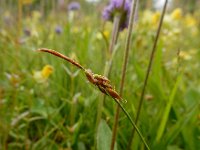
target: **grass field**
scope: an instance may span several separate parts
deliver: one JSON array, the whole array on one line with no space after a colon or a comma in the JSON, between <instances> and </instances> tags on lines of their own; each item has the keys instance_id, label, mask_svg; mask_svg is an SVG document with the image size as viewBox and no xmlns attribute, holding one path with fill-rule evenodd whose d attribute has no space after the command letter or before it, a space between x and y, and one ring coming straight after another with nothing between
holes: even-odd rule
<instances>
[{"instance_id":1,"label":"grass field","mask_svg":"<svg viewBox=\"0 0 200 150\"><path fill-rule=\"evenodd\" d=\"M86 68L91 69L95 74L105 75L105 68L111 60L112 68L108 77L114 90L119 93L126 40L128 29L118 32L118 39L114 47L114 52L110 56L109 49L111 42L113 27L113 23L102 21L101 12L106 4L101 2L96 6L82 2L80 10L69 12L62 10L55 10L48 8L48 12L44 15L39 8L29 11L28 6L22 4L22 12L18 11L17 3L9 6L6 2L1 10L0 33L0 144L0 150L43 150L88 150L92 149L105 150L110 149L114 122L117 103L109 95L104 98L104 94L87 80L84 73L68 62L49 54L35 51L40 48L46 48L53 49L75 60ZM145 140L152 150L200 150L200 43L200 12L197 8L192 13L182 8L175 8L171 7L166 12L157 45L152 66L146 88L140 115L137 125ZM147 70L161 15L161 11L146 9L139 9L137 19L133 27L130 49L122 97L127 102L121 104L135 121ZM127 149L133 127L124 113L120 110L115 149L122 150ZM144 150L145 146L136 132L130 150ZM35 2L35 6L40 6Z\"/></svg>"}]
</instances>

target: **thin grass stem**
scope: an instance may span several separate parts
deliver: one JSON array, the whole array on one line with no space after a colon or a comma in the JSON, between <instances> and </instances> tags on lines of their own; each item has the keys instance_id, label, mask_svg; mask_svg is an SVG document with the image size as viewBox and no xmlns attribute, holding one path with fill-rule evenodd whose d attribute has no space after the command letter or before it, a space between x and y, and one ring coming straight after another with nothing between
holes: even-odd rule
<instances>
[{"instance_id":1,"label":"thin grass stem","mask_svg":"<svg viewBox=\"0 0 200 150\"><path fill-rule=\"evenodd\" d=\"M114 24L112 25L114 25L113 29L111 42L109 48L108 56L106 64L104 70L104 76L105 76L109 77L109 73L111 70L111 69L113 58L115 45L118 38L119 26L120 20L120 16L121 18L120 14L118 15L116 15L114 19ZM105 99L105 95L102 95L99 101L97 114L96 127L95 126L96 130L97 131L99 123L100 123L101 118L102 114L103 104ZM96 139L96 134L95 137Z\"/></svg>"},{"instance_id":2,"label":"thin grass stem","mask_svg":"<svg viewBox=\"0 0 200 150\"><path fill-rule=\"evenodd\" d=\"M120 86L120 96L122 97L123 90L125 78L127 65L128 60L128 56L130 48L131 38L133 27L132 29L134 22L134 18L136 10L136 5L137 7L138 0L137 1L133 1L132 4L131 10L131 14L128 27L128 32L126 40L125 51L123 64L122 69L121 79ZM117 129L119 117L120 109L119 105L117 105L116 109L114 125L113 128L112 137L111 150L115 149L114 148L115 138L116 140Z\"/></svg>"},{"instance_id":3,"label":"thin grass stem","mask_svg":"<svg viewBox=\"0 0 200 150\"><path fill-rule=\"evenodd\" d=\"M132 119L129 114L120 102L116 99L114 99L117 104L118 104L119 108L121 108L124 113L127 117L131 123L133 127L136 131L140 137L144 144L147 149L150 150L150 149L144 138L144 137L140 131L136 124Z\"/></svg>"},{"instance_id":4,"label":"thin grass stem","mask_svg":"<svg viewBox=\"0 0 200 150\"><path fill-rule=\"evenodd\" d=\"M161 17L157 31L155 39L152 50L149 62L147 69L145 78L144 83L142 90L142 93L140 98L139 105L138 107L135 121L136 125L137 125L140 115L142 106L144 99L145 92L149 77L153 62L155 53L156 51L157 44L159 37L161 29L163 22L163 21L165 14L167 6L168 0L165 0L165 3L163 8ZM135 129L134 127L133 129L130 140L133 141L134 137Z\"/></svg>"}]
</instances>

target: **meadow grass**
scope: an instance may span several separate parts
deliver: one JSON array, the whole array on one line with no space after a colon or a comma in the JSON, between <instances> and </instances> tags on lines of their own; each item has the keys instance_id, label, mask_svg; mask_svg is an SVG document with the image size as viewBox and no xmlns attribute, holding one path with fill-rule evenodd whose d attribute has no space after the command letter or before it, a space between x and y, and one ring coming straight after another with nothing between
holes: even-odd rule
<instances>
[{"instance_id":1,"label":"meadow grass","mask_svg":"<svg viewBox=\"0 0 200 150\"><path fill-rule=\"evenodd\" d=\"M55 16L50 13L45 19L30 19L22 18L23 27L27 27L31 29L32 36L26 36L23 32L19 43L16 26L8 26L1 19L0 41L0 149L51 149L95 149L97 143L97 149L110 149L112 127L114 123L115 103L112 98L108 97L104 102L100 124L96 131L96 120L99 96L101 93L98 89L86 82L84 75L66 62L48 55L42 55L34 51L41 47L45 47L58 50L65 55L72 57L85 67L91 68L95 73L103 74L105 65L105 55L107 47L105 39L101 36L99 36L101 23L99 15L93 14L88 16L84 14L79 18L70 23L67 20L66 14L62 14ZM143 109L142 109L139 122L139 129L144 136L151 149L166 149L170 150L187 149L193 150L200 149L200 143L199 112L200 100L199 61L200 57L199 46L200 33L198 20L194 23L185 23L185 21L197 18L199 17L199 13L190 14L185 12L179 20L170 19L171 13L169 10L166 15L168 20L164 20L163 29L157 47L154 63L144 97ZM123 96L128 102L123 105L134 121L138 106L148 61L156 32L156 28L152 24L150 17L155 15L150 11L144 11L139 13L139 19L132 35L134 40L131 46L130 51ZM113 86L119 87L121 76L122 57L124 53L125 37L127 31L125 30L119 36L116 54L113 63L110 78ZM125 115L120 114L116 141L117 149L126 149L128 144L132 127ZM34 71L41 71L46 64L53 66L53 72L44 83L40 83L33 77ZM131 149L144 149L144 146L136 133ZM63 26L63 32L57 35L54 30L57 24ZM111 32L112 25L107 23L104 30ZM180 51L177 57L178 50Z\"/></svg>"}]
</instances>

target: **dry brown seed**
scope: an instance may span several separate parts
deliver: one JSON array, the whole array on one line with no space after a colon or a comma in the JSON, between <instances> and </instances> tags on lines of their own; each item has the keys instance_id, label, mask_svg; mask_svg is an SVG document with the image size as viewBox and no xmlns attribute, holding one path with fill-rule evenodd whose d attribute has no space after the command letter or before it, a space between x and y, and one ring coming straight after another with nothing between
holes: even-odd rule
<instances>
[{"instance_id":1,"label":"dry brown seed","mask_svg":"<svg viewBox=\"0 0 200 150\"><path fill-rule=\"evenodd\" d=\"M98 81L107 82L105 83L110 83L110 80L106 77L101 75L95 74L94 73L94 78L98 80Z\"/></svg>"},{"instance_id":2,"label":"dry brown seed","mask_svg":"<svg viewBox=\"0 0 200 150\"><path fill-rule=\"evenodd\" d=\"M91 83L96 85L97 81L94 77L92 71L89 69L85 69L85 74L89 82L91 82Z\"/></svg>"},{"instance_id":3,"label":"dry brown seed","mask_svg":"<svg viewBox=\"0 0 200 150\"><path fill-rule=\"evenodd\" d=\"M106 88L107 93L112 97L117 99L120 100L122 99L120 96L114 89L110 88Z\"/></svg>"},{"instance_id":4,"label":"dry brown seed","mask_svg":"<svg viewBox=\"0 0 200 150\"><path fill-rule=\"evenodd\" d=\"M97 85L100 91L105 94L108 95L108 94L105 89L105 88L99 85Z\"/></svg>"}]
</instances>

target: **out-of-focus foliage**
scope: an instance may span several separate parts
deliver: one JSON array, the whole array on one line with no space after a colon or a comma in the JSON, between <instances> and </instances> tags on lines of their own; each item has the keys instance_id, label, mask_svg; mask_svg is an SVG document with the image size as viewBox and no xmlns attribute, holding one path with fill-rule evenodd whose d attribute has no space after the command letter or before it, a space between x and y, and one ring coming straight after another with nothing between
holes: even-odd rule
<instances>
[{"instance_id":1,"label":"out-of-focus foliage","mask_svg":"<svg viewBox=\"0 0 200 150\"><path fill-rule=\"evenodd\" d=\"M112 23L102 23L101 12L105 3L88 3L80 1L81 9L70 13L67 9L67 0L61 7L57 3L35 0L27 1L22 10L21 19L19 18L17 1L1 1L1 6L0 37L0 140L0 149L46 149L51 150L91 149L108 145L106 140L104 145L100 145L103 138L110 140L115 110L113 109L115 104L112 99L106 98L104 105L101 125L96 129L96 117L98 109L98 101L101 94L98 90L88 84L80 72L67 63L46 54L36 53L36 49L43 47L51 48L63 53L79 62L96 73L102 74L105 66L109 43L112 33ZM200 10L187 11L185 7L178 7L168 11L165 17L151 74L146 93L139 126L148 143L152 149L162 149L171 150L186 149L193 150L200 149L200 74L199 70L200 48ZM148 3L143 3L146 9L140 9L134 29L132 42L123 98L128 101L125 106L134 119L144 78L160 17L160 11L147 9ZM125 42L127 29L119 34L119 40L110 78L118 91ZM118 138L116 142L118 149L126 149L132 128L127 119L121 113ZM143 145L137 136L131 149L143 149ZM160 129L164 116L168 116L162 134ZM170 107L170 112L166 113L166 106Z\"/></svg>"}]
</instances>

